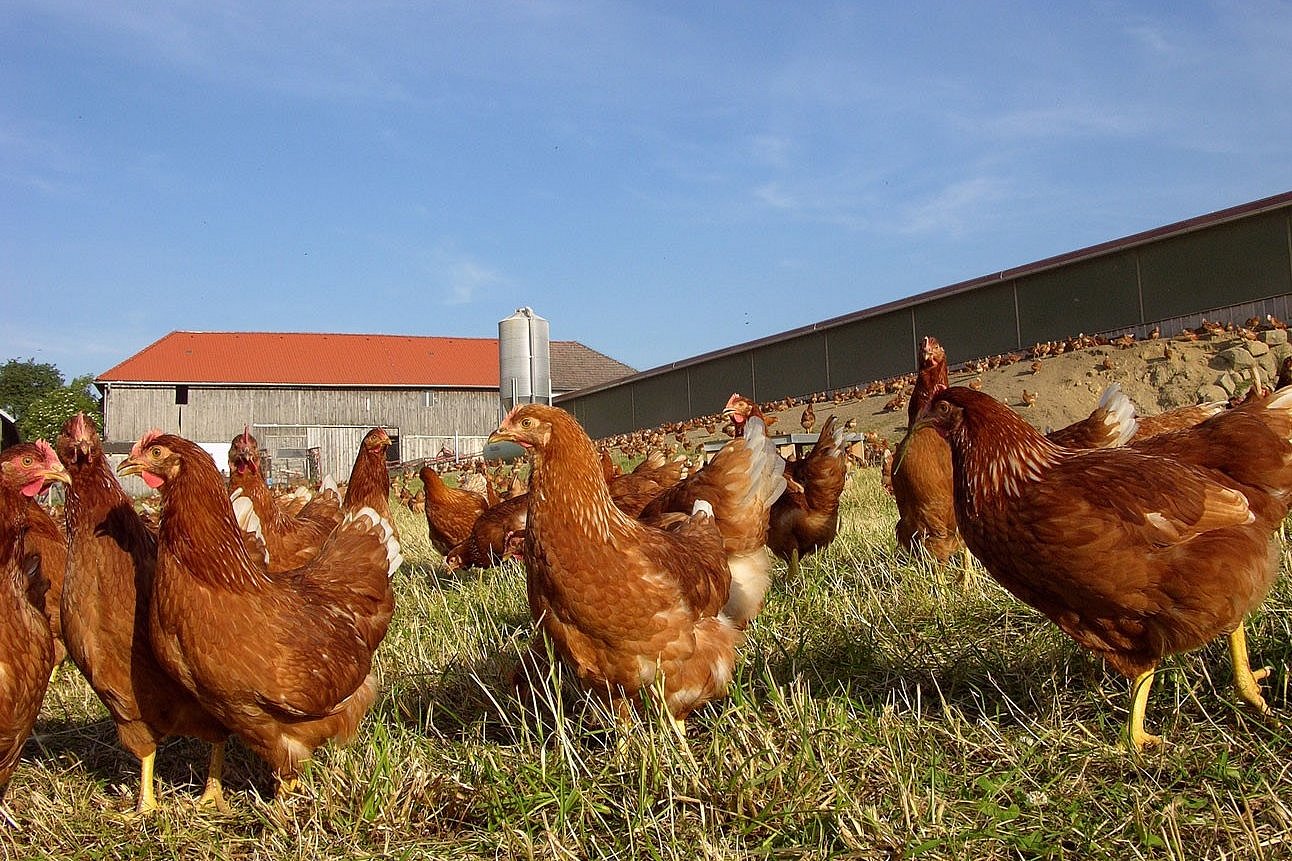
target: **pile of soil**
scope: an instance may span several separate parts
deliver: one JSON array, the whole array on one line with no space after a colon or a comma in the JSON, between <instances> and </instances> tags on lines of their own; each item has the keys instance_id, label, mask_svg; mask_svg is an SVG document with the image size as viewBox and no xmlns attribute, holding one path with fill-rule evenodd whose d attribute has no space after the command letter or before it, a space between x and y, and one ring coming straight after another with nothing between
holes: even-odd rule
<instances>
[{"instance_id":1,"label":"pile of soil","mask_svg":"<svg viewBox=\"0 0 1292 861\"><path fill-rule=\"evenodd\" d=\"M1266 386L1272 386L1278 375L1279 363L1292 352L1285 329L1270 329L1257 333L1206 333L1185 338L1178 337L1139 341L1122 347L1112 344L1068 351L1035 359L1027 350L991 369L951 371L951 385L965 385L978 378L981 390L1014 407L1029 422L1042 430L1062 427L1091 413L1105 387L1115 381L1135 404L1139 415L1151 415L1188 404L1226 400L1250 387L1255 372ZM894 446L906 432L907 408L884 409L893 396L886 394L858 399L826 400L813 403L817 429L828 414L837 414L841 420L857 419L856 432L874 432ZM768 414L779 418L772 428L774 434L800 433L803 402ZM707 441L727 439L698 430L687 434L688 449ZM1025 392L1036 395L1030 406L1025 403Z\"/></svg>"}]
</instances>

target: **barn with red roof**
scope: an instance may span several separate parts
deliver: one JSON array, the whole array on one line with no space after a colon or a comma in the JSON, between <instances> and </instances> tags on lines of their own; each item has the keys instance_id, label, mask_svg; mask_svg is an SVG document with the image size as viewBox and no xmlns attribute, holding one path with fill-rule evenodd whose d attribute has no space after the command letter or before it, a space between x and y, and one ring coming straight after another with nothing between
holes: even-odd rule
<instances>
[{"instance_id":1,"label":"barn with red roof","mask_svg":"<svg viewBox=\"0 0 1292 861\"><path fill-rule=\"evenodd\" d=\"M393 437L392 460L411 461L450 452L463 456L476 455L499 418L500 355L498 339L362 334L173 331L94 379L102 395L108 451L128 445L152 427L178 433L205 446L223 469L229 441L247 425L270 460L275 480L317 480L323 473L346 477L361 438L370 427L384 426ZM576 341L551 341L550 358L553 393L569 392L634 373L633 369Z\"/></svg>"}]
</instances>

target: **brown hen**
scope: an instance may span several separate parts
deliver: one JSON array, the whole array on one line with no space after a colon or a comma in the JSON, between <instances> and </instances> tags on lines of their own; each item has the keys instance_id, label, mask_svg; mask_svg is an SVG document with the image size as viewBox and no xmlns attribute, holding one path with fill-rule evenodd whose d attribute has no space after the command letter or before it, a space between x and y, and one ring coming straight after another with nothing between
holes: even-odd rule
<instances>
[{"instance_id":1,"label":"brown hen","mask_svg":"<svg viewBox=\"0 0 1292 861\"><path fill-rule=\"evenodd\" d=\"M361 443L344 495L343 509L347 512L353 512L364 506L371 508L394 528L389 505L390 481L385 452L392 446L392 441L384 428L377 427L368 431ZM398 540L398 530L394 533Z\"/></svg>"},{"instance_id":2,"label":"brown hen","mask_svg":"<svg viewBox=\"0 0 1292 861\"><path fill-rule=\"evenodd\" d=\"M1183 406L1150 416L1137 416L1137 428L1131 440L1131 444L1158 435L1192 427L1221 412L1226 405L1219 402L1213 402Z\"/></svg>"},{"instance_id":3,"label":"brown hen","mask_svg":"<svg viewBox=\"0 0 1292 861\"><path fill-rule=\"evenodd\" d=\"M660 452L657 457L648 457L629 473L616 476L607 481L611 497L619 509L631 517L638 517L643 509L664 491L676 485L681 479L686 462L685 457L669 461Z\"/></svg>"},{"instance_id":4,"label":"brown hen","mask_svg":"<svg viewBox=\"0 0 1292 861\"><path fill-rule=\"evenodd\" d=\"M800 559L829 545L837 535L839 502L847 477L847 451L843 445L844 433L832 413L823 424L817 442L809 454L786 464L787 487L770 508L767 544L776 556L787 563L790 577L798 577ZM749 417L759 417L766 427L766 418L757 404L736 392L729 399L722 412L735 424L737 438L742 437Z\"/></svg>"},{"instance_id":5,"label":"brown hen","mask_svg":"<svg viewBox=\"0 0 1292 861\"><path fill-rule=\"evenodd\" d=\"M425 512L431 544L441 555L447 557L457 545L466 540L478 518L488 506L483 495L467 490L447 485L437 471L427 465L418 472L425 489Z\"/></svg>"},{"instance_id":6,"label":"brown hen","mask_svg":"<svg viewBox=\"0 0 1292 861\"><path fill-rule=\"evenodd\" d=\"M226 729L160 667L148 638L148 611L156 560L156 540L117 481L103 453L98 433L83 412L66 421L55 444L70 477L64 508L69 539L67 568L62 601L65 639L70 656L110 714L123 747L141 760L141 778L136 808L141 814L155 808L154 772L156 747L168 735L194 736L213 745L206 786L199 802L224 806L221 782Z\"/></svg>"},{"instance_id":7,"label":"brown hen","mask_svg":"<svg viewBox=\"0 0 1292 861\"><path fill-rule=\"evenodd\" d=\"M489 441L513 441L528 449L532 460L529 518L524 550L530 611L540 630L529 657L541 665L545 640L591 692L608 699L621 716L653 689L661 690L665 708L680 731L686 716L708 700L723 695L730 680L742 628L762 604L770 561L764 546L768 508L784 486L784 465L757 423L757 431L723 449L732 468L711 474L710 498L664 531L623 514L612 502L596 450L576 420L564 410L531 403L512 410ZM717 458L699 474L713 470Z\"/></svg>"},{"instance_id":8,"label":"brown hen","mask_svg":"<svg viewBox=\"0 0 1292 861\"><path fill-rule=\"evenodd\" d=\"M927 336L921 341L918 373L908 407L909 429L892 460L891 485L899 515L896 527L897 544L910 553L920 546L944 564L965 547L956 525L950 449L934 428L915 428L916 418L936 393L949 385L945 351L935 337Z\"/></svg>"},{"instance_id":9,"label":"brown hen","mask_svg":"<svg viewBox=\"0 0 1292 861\"><path fill-rule=\"evenodd\" d=\"M49 623L43 611L46 582L35 557L24 550L24 534L27 529L27 502L53 481L67 481L67 474L52 449L44 443L19 443L0 452L0 800L2 800L21 756L22 748L36 721L55 661Z\"/></svg>"},{"instance_id":10,"label":"brown hen","mask_svg":"<svg viewBox=\"0 0 1292 861\"><path fill-rule=\"evenodd\" d=\"M921 341L919 366L914 392L908 408L909 430L895 454L892 477L893 492L899 513L895 534L899 545L909 553L920 545L943 564L964 547L956 522L950 453L945 441L931 428L914 431L917 418L936 393L949 385L945 350L935 338L927 336ZM1054 443L1072 448L1100 448L1124 444L1135 430L1134 406L1115 383L1105 389L1095 409L1085 418L1047 434Z\"/></svg>"},{"instance_id":11,"label":"brown hen","mask_svg":"<svg viewBox=\"0 0 1292 861\"><path fill-rule=\"evenodd\" d=\"M269 558L270 571L285 571L299 567L316 555L326 538L342 518L341 499L336 486L329 478L325 480L318 494L293 513L293 506L287 501L276 499L262 474L258 443L245 427L243 432L232 440L228 456L231 496L237 510L244 512L240 519L245 519L245 503L239 504L237 499L246 498L256 516Z\"/></svg>"},{"instance_id":12,"label":"brown hen","mask_svg":"<svg viewBox=\"0 0 1292 861\"><path fill-rule=\"evenodd\" d=\"M1247 661L1241 630L1242 617L1263 599L1273 580L1279 556L1271 538L1290 486L1274 491L1243 486L1220 471L1126 447L1076 451L1056 446L1005 406L986 395L959 387L937 394L915 426L935 428L950 443L954 468L957 518L968 547L998 581L1021 600L1040 610L1079 644L1104 658L1113 668L1133 680L1127 739L1137 749L1159 740L1144 731L1144 711L1153 671L1163 657L1201 645L1221 634L1230 634L1239 696L1260 711L1267 709ZM1254 420L1265 427L1282 462L1292 461L1288 428L1291 389L1262 404Z\"/></svg>"},{"instance_id":13,"label":"brown hen","mask_svg":"<svg viewBox=\"0 0 1292 861\"><path fill-rule=\"evenodd\" d=\"M481 513L472 526L468 537L452 548L446 556L446 565L451 572L460 568L488 568L515 554L514 536L523 535L526 526L529 501L529 494L522 494L490 506Z\"/></svg>"},{"instance_id":14,"label":"brown hen","mask_svg":"<svg viewBox=\"0 0 1292 861\"><path fill-rule=\"evenodd\" d=\"M141 438L118 471L138 475L161 492L162 510L156 573L150 608L150 636L161 665L210 712L272 766L280 795L294 787L300 763L328 739L348 740L376 697L376 681L371 672L373 654L384 636L395 604L389 578L402 561L388 520L366 505L350 509L315 557L297 570L269 572L263 557L248 550L214 461L199 446L179 436L153 431ZM349 490L356 494L362 471L357 461ZM364 460L375 447L363 446L356 461Z\"/></svg>"}]
</instances>

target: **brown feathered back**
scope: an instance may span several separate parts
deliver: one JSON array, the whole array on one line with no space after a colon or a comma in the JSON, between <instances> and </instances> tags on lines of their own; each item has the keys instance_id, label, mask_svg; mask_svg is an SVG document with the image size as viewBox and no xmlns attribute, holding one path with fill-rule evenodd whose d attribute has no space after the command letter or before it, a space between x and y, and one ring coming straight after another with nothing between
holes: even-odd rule
<instances>
[{"instance_id":1,"label":"brown feathered back","mask_svg":"<svg viewBox=\"0 0 1292 861\"><path fill-rule=\"evenodd\" d=\"M1216 414L1195 425L1132 441L1131 446L1136 450L1219 471L1242 487L1258 517L1273 527L1287 516L1292 500L1292 386Z\"/></svg>"}]
</instances>

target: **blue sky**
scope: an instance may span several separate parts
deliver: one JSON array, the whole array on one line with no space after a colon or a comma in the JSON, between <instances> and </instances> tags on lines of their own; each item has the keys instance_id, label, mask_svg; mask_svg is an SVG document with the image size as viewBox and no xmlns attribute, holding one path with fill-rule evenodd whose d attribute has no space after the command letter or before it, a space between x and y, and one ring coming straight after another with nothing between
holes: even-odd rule
<instances>
[{"instance_id":1,"label":"blue sky","mask_svg":"<svg viewBox=\"0 0 1292 861\"><path fill-rule=\"evenodd\" d=\"M496 322L526 304L551 321L552 338L579 340L641 370L1272 194L1292 190L1292 3L1157 3L569 2L132 2L7 0L0 14L0 359L34 357L72 375L101 372L173 329L359 332L496 337Z\"/></svg>"}]
</instances>

